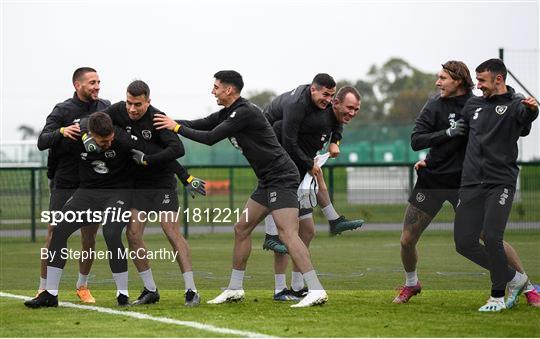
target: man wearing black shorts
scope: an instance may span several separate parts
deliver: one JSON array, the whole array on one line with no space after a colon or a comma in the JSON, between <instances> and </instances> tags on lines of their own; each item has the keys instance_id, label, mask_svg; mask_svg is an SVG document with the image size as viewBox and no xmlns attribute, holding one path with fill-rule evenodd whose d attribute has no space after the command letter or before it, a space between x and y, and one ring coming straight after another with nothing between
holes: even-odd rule
<instances>
[{"instance_id":1,"label":"man wearing black shorts","mask_svg":"<svg viewBox=\"0 0 540 339\"><path fill-rule=\"evenodd\" d=\"M477 88L482 91L483 96L471 98L466 104L462 112L463 119L469 128L468 141L465 155L454 228L454 237L457 251L473 262L489 270L492 284L490 297L485 305L478 309L482 312L496 312L515 306L519 295L526 289L529 282L527 275L516 270L509 265L503 244L504 233L513 201L519 169L516 163L518 155L518 139L538 115L538 103L533 97L517 98L505 84L507 70L501 59L490 59L480 64L476 69ZM484 245L480 244L479 240L482 233ZM504 297L508 288L508 297L505 304Z\"/></svg>"},{"instance_id":2,"label":"man wearing black shorts","mask_svg":"<svg viewBox=\"0 0 540 339\"><path fill-rule=\"evenodd\" d=\"M110 105L109 101L98 97L100 86L100 79L95 69L88 67L82 67L75 70L72 79L75 90L73 97L57 104L47 118L46 123L38 139L38 147L41 151L49 149L48 164L48 175L50 182L51 194L50 198L49 211L61 211L65 203L73 194L79 185L78 168L78 159L61 154L58 149L58 145L62 138L76 139L80 131L78 122L92 113L104 109ZM76 294L83 303L96 303L88 287L88 276L93 262L92 258L87 260L79 260L79 273L76 285ZM87 252L95 249L95 239L98 225L93 225L81 229L81 238L82 250ZM41 259L41 273L40 282L37 295L45 289L47 274L47 260ZM45 248L48 248L52 233L52 225L48 225Z\"/></svg>"},{"instance_id":3,"label":"man wearing black shorts","mask_svg":"<svg viewBox=\"0 0 540 339\"><path fill-rule=\"evenodd\" d=\"M160 224L171 245L178 255L176 259L183 276L185 288L185 306L198 306L200 298L194 282L189 244L181 234L178 218L179 204L177 190L177 182L174 176L176 172L193 198L195 193L204 194L204 181L190 176L184 168L174 160L184 155L184 149L182 143L176 134L168 130L156 130L153 126L153 116L159 111L150 104L150 88L146 83L140 80L134 80L127 88L126 100L114 104L104 111L111 116L114 124L124 129L130 134L161 147L161 152L146 157L160 157L159 165L150 167L142 166L136 169L135 174L132 208L131 212L134 217L128 225L127 236L130 250L146 249L143 237L146 220L140 220L136 216L145 215L150 211L163 212ZM160 297L148 260L144 258L134 258L134 263L144 284L143 292L133 304L151 304L159 301ZM140 158L143 163L146 159Z\"/></svg>"},{"instance_id":4,"label":"man wearing black shorts","mask_svg":"<svg viewBox=\"0 0 540 339\"><path fill-rule=\"evenodd\" d=\"M276 112L272 113L274 102L265 110L265 114L274 129L279 141L290 154L289 149L298 148L297 153L303 153L303 161L297 156L291 156L300 173L302 179L308 172L314 176L316 180L322 182L322 172L313 160L317 154L324 146L327 141L341 139L342 125L351 121L357 114L360 108L360 95L356 89L349 86L341 87L332 101L322 110L314 111L304 115L294 110L281 110L282 114L278 117ZM275 271L275 287L274 300L279 301L298 300L306 291L301 273L293 266L291 284L291 289L287 289L285 275L288 260L287 256L275 251L274 267ZM299 214L299 235L308 248L315 234L315 226L312 213L313 208L301 208ZM334 92L335 88L335 81L328 74L318 74L314 79L311 86L322 91ZM356 228L362 225L362 220L336 222L330 221L333 230L335 231L344 224L351 224L348 229ZM266 236L268 241L269 234L277 238L277 231L271 216L266 216ZM312 90L311 97L311 102L320 101L316 99L322 95ZM339 134L338 139L333 139L335 134ZM281 96L290 96L290 93L286 93ZM296 136L290 136L293 132Z\"/></svg>"},{"instance_id":5,"label":"man wearing black shorts","mask_svg":"<svg viewBox=\"0 0 540 339\"><path fill-rule=\"evenodd\" d=\"M462 118L461 111L467 100L473 97L472 93L473 83L467 66L459 61L448 61L443 65L436 82L439 94L429 99L417 119L411 139L411 145L414 150L431 148L425 160L418 162L415 166L418 178L414 188L409 198L409 204L406 211L404 225L401 237L401 255L406 277L405 283L400 289L393 302L399 304L408 302L410 298L419 293L421 289L416 270L418 256L416 245L421 235L439 211L445 201L451 203L455 210L457 206L463 160L467 143L466 130ZM505 249L511 261L512 266L523 272L523 268L516 252L509 244L505 243ZM540 300L534 288L530 292L530 303L535 306Z\"/></svg>"},{"instance_id":6,"label":"man wearing black shorts","mask_svg":"<svg viewBox=\"0 0 540 339\"><path fill-rule=\"evenodd\" d=\"M160 148L144 141L133 138L118 127L113 126L111 118L103 112L95 112L86 120L81 121L81 125L86 125L95 146L92 152L88 152L80 141L62 140L62 149L78 160L79 187L62 208L62 214L65 218L53 230L47 257L47 281L45 290L35 298L24 302L29 308L54 307L58 305L58 292L60 281L66 261L67 240L79 228L102 223L104 236L107 246L109 263L117 288L117 301L119 306L129 305L128 294L128 281L127 262L121 238L123 229L131 216L124 217L125 212L129 213L134 166L132 159L141 164L140 159L132 155L131 149L139 149L142 154L149 154L146 158L148 167L159 163L159 157L152 157ZM116 213L116 217L107 215L107 211ZM76 219L69 220L68 215L77 215Z\"/></svg>"},{"instance_id":7,"label":"man wearing black shorts","mask_svg":"<svg viewBox=\"0 0 540 339\"><path fill-rule=\"evenodd\" d=\"M235 240L233 256L233 269L228 287L218 296L207 303L218 304L244 299L243 281L244 273L251 250L251 232L270 212L276 222L280 237L286 245L294 263L299 267L308 286L309 292L300 302L291 307L306 307L327 302L327 295L318 279L309 257L309 251L298 235L298 209L297 190L299 182L299 173L291 158L280 145L272 128L260 109L239 95L244 85L241 75L235 71L221 71L214 74L215 80L212 92L223 109L202 119L187 121L180 120L176 122L165 116L156 116L154 120L159 128L168 128L188 138L201 143L211 145L228 137L234 147L240 150L252 167L258 179L258 186L246 204L244 212L235 226Z\"/></svg>"}]
</instances>

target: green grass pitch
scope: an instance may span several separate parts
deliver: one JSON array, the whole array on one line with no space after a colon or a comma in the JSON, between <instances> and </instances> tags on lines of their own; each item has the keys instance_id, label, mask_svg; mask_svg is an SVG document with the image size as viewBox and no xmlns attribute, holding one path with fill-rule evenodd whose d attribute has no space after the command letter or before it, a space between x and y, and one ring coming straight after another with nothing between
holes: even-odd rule
<instances>
[{"instance_id":1,"label":"green grass pitch","mask_svg":"<svg viewBox=\"0 0 540 339\"><path fill-rule=\"evenodd\" d=\"M283 337L540 337L540 310L527 305L523 296L516 308L496 314L483 314L477 311L489 296L490 282L488 273L457 254L454 249L451 232L427 230L419 244L419 274L424 290L407 304L394 306L391 302L396 293L394 288L404 282L399 253L399 232L348 232L335 238L319 233L312 243L311 251L314 264L329 295L329 301L326 305L304 309L291 309L288 303L272 302L273 285L272 254L261 249L262 234L254 234L253 247L244 282L247 297L242 303L226 305L206 305L206 301L216 296L222 287L227 285L231 267L232 234L214 234L191 236L190 241L196 283L204 302L194 309L183 307L183 282L177 264L164 260L151 260L152 269L162 297L159 304L126 309L154 316L201 323L225 328ZM0 297L0 337L218 337L227 335L182 326L64 307L32 310L24 307L21 300ZM19 295L32 296L36 290L39 272L38 259L41 242L33 244L25 238L1 238L0 243L0 291ZM517 249L532 281L539 282L540 231L507 231L506 239ZM97 260L94 264L91 274L90 286L99 306L116 309L114 284L106 260ZM60 300L78 303L74 290L78 266L72 259L66 266L60 290ZM130 265L130 297L136 298L142 285L131 262ZM170 247L163 235L153 235L145 239L150 250ZM70 248L80 249L79 237L70 240ZM103 237L98 235L98 249L104 249Z\"/></svg>"}]
</instances>

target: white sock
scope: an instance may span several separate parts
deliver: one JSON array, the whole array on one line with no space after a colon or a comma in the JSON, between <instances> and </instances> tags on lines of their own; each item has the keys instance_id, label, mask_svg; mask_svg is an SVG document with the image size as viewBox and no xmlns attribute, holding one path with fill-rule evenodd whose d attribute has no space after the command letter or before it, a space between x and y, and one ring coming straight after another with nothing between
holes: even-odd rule
<instances>
[{"instance_id":1,"label":"white sock","mask_svg":"<svg viewBox=\"0 0 540 339\"><path fill-rule=\"evenodd\" d=\"M311 270L311 271L304 273L303 276L304 280L305 280L309 290L311 291L314 290L324 290L316 274L315 270Z\"/></svg>"},{"instance_id":2,"label":"white sock","mask_svg":"<svg viewBox=\"0 0 540 339\"><path fill-rule=\"evenodd\" d=\"M268 214L265 218L265 233L271 235L278 235L278 231L274 220L271 214Z\"/></svg>"},{"instance_id":3,"label":"white sock","mask_svg":"<svg viewBox=\"0 0 540 339\"><path fill-rule=\"evenodd\" d=\"M184 272L183 275L185 286L185 291L188 291L186 290L190 289L195 292L197 292L194 281L193 272L191 271L189 272Z\"/></svg>"},{"instance_id":4,"label":"white sock","mask_svg":"<svg viewBox=\"0 0 540 339\"><path fill-rule=\"evenodd\" d=\"M284 274L275 274L275 293L281 292L282 290L287 288L286 283L286 275Z\"/></svg>"},{"instance_id":5,"label":"white sock","mask_svg":"<svg viewBox=\"0 0 540 339\"><path fill-rule=\"evenodd\" d=\"M45 277L45 279L40 277L39 290L45 290L46 288L46 283L47 279Z\"/></svg>"},{"instance_id":6,"label":"white sock","mask_svg":"<svg viewBox=\"0 0 540 339\"><path fill-rule=\"evenodd\" d=\"M525 277L526 277L526 274L516 271L515 276L513 278L509 283L515 284L520 281Z\"/></svg>"},{"instance_id":7,"label":"white sock","mask_svg":"<svg viewBox=\"0 0 540 339\"><path fill-rule=\"evenodd\" d=\"M332 203L329 204L329 205L321 209L323 213L326 217L328 221L335 220L339 218L339 215L334 208Z\"/></svg>"},{"instance_id":8,"label":"white sock","mask_svg":"<svg viewBox=\"0 0 540 339\"><path fill-rule=\"evenodd\" d=\"M157 289L153 276L151 269L141 272L139 272L139 275L143 282L145 288L151 292L155 292Z\"/></svg>"},{"instance_id":9,"label":"white sock","mask_svg":"<svg viewBox=\"0 0 540 339\"><path fill-rule=\"evenodd\" d=\"M124 272L116 273L112 273L114 279L117 287L117 292L116 296L119 296L119 294L122 294L126 296L129 296L128 291L128 272L126 271Z\"/></svg>"},{"instance_id":10,"label":"white sock","mask_svg":"<svg viewBox=\"0 0 540 339\"><path fill-rule=\"evenodd\" d=\"M301 216L299 216L299 220L303 220L305 219L312 218L313 216L313 214L311 213L306 214Z\"/></svg>"},{"instance_id":11,"label":"white sock","mask_svg":"<svg viewBox=\"0 0 540 339\"><path fill-rule=\"evenodd\" d=\"M535 290L534 286L531 282L530 280L529 280L526 285L524 289L524 293L525 293Z\"/></svg>"},{"instance_id":12,"label":"white sock","mask_svg":"<svg viewBox=\"0 0 540 339\"><path fill-rule=\"evenodd\" d=\"M63 271L63 269L50 266L47 266L47 271L46 290L51 294L55 296L57 296L58 295L59 285Z\"/></svg>"},{"instance_id":13,"label":"white sock","mask_svg":"<svg viewBox=\"0 0 540 339\"><path fill-rule=\"evenodd\" d=\"M84 275L80 273L79 272L78 279L78 280L76 284L76 288L78 289L83 286L87 286L88 280L88 275Z\"/></svg>"},{"instance_id":14,"label":"white sock","mask_svg":"<svg viewBox=\"0 0 540 339\"><path fill-rule=\"evenodd\" d=\"M415 271L409 272L405 272L406 276L406 281L405 285L408 286L414 286L418 283L418 279L416 269Z\"/></svg>"},{"instance_id":15,"label":"white sock","mask_svg":"<svg viewBox=\"0 0 540 339\"><path fill-rule=\"evenodd\" d=\"M243 280L245 271L232 269L232 271L229 285L227 289L234 290L239 290L243 289Z\"/></svg>"},{"instance_id":16,"label":"white sock","mask_svg":"<svg viewBox=\"0 0 540 339\"><path fill-rule=\"evenodd\" d=\"M303 276L301 272L298 272L292 271L291 278L291 287L294 291L298 291L302 289L304 287L304 283Z\"/></svg>"}]
</instances>

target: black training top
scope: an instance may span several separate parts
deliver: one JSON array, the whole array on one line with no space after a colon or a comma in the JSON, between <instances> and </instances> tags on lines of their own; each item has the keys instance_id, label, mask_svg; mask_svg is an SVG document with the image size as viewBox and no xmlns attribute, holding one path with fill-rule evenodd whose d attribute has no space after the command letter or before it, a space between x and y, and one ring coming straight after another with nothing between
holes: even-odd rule
<instances>
[{"instance_id":1,"label":"black training top","mask_svg":"<svg viewBox=\"0 0 540 339\"><path fill-rule=\"evenodd\" d=\"M297 143L302 152L312 159L316 156L317 152L323 148L325 143L329 140L334 130L341 128L341 124L337 120L330 104L327 109L316 112L305 116L301 122L296 119L289 119L288 115L295 115L290 112L285 113L283 120L279 120L273 123L273 128L282 146L288 151L289 143L286 148L283 140L289 140L294 139L288 135L293 131L296 130L298 134L297 139ZM308 172L313 166L313 159L310 164L303 162L298 163L294 161L300 172ZM293 125L299 124L298 127Z\"/></svg>"},{"instance_id":2,"label":"black training top","mask_svg":"<svg viewBox=\"0 0 540 339\"><path fill-rule=\"evenodd\" d=\"M321 125L325 125L328 122L316 122L319 118L328 119L327 111L332 109L329 105L324 111L314 104L311 98L310 85L302 85L293 90L282 94L275 98L264 111L265 116L272 126L277 121L283 121L282 132L279 139L282 145L298 167L309 171L313 166L313 159L314 155L312 149L318 147L315 152L323 147L318 146L323 134L325 134L325 139L329 139L333 142L341 141L342 125L335 121L329 122L332 126L329 132L325 129L325 133L320 130ZM313 127L318 129L308 132L310 125L318 125ZM305 118L309 119L303 127L302 125ZM301 133L304 138L300 141Z\"/></svg>"},{"instance_id":3,"label":"black training top","mask_svg":"<svg viewBox=\"0 0 540 339\"><path fill-rule=\"evenodd\" d=\"M146 154L145 159L150 166L144 166L137 168L135 175L135 188L176 188L176 180L174 177L174 169L171 162L185 154L185 151L182 143L176 134L166 129L156 130L153 125L153 118L155 113L162 113L150 104L146 113L138 120L131 120L126 109L126 104L123 100L107 108L104 112L110 115L113 121L113 124L122 128L128 133L142 139L159 146L161 151L154 154ZM183 168L185 178L180 179L185 179L189 176Z\"/></svg>"},{"instance_id":4,"label":"black training top","mask_svg":"<svg viewBox=\"0 0 540 339\"><path fill-rule=\"evenodd\" d=\"M463 117L469 126L469 133L463 168L461 186L484 184L507 184L516 185L519 169L516 163L518 155L518 148L517 141L521 135L526 135L530 129L530 125L538 115L538 109L534 111L522 104L519 96L514 95L513 90L509 90L507 93L486 98L482 97L474 97L468 100L462 112Z\"/></svg>"},{"instance_id":5,"label":"black training top","mask_svg":"<svg viewBox=\"0 0 540 339\"><path fill-rule=\"evenodd\" d=\"M132 188L134 184L134 171L138 168L147 166L137 166L132 158L131 148L140 150L146 154L154 154L163 150L155 144L127 133L120 127L114 125L114 131L115 135L111 147L105 151L97 152L86 152L81 141L75 141L65 138L60 142L59 147L64 153L71 153L78 166L78 175L80 178L79 188L97 188L101 189L122 188ZM81 128L87 130L87 126L88 118L81 120Z\"/></svg>"},{"instance_id":6,"label":"black training top","mask_svg":"<svg viewBox=\"0 0 540 339\"><path fill-rule=\"evenodd\" d=\"M48 177L53 180L54 186L58 188L77 188L79 183L77 159L68 156L64 156L55 148L63 138L59 128L68 126L79 122L81 118L86 117L92 113L103 110L110 105L110 101L103 99L99 99L95 101L85 102L80 100L75 92L73 97L55 105L52 112L47 116L45 125L38 138L38 146L39 150L44 150L49 149L48 161L47 165L48 169Z\"/></svg>"},{"instance_id":7,"label":"black training top","mask_svg":"<svg viewBox=\"0 0 540 339\"><path fill-rule=\"evenodd\" d=\"M428 148L430 149L426 157L428 171L434 174L458 174L461 172L467 138L464 136L449 137L446 132L452 122L459 120L461 117L461 111L468 99L472 97L472 92L463 95L443 98L438 94L429 99L425 104L415 122L415 126L411 138L411 148L416 151Z\"/></svg>"},{"instance_id":8,"label":"black training top","mask_svg":"<svg viewBox=\"0 0 540 339\"><path fill-rule=\"evenodd\" d=\"M238 149L247 159L254 171L263 189L279 181L280 173L291 170L297 172L296 167L285 150L281 147L271 126L259 108L244 98L239 98L232 105L201 119L189 121L181 120L176 121L182 126L178 133L192 140L208 145L212 145L228 137L234 147Z\"/></svg>"}]
</instances>

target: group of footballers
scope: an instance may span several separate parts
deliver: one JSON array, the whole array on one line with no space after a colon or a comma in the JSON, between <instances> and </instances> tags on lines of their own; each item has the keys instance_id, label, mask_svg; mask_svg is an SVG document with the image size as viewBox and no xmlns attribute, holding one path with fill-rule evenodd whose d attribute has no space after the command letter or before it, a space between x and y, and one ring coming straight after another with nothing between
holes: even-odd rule
<instances>
[{"instance_id":1,"label":"group of footballers","mask_svg":"<svg viewBox=\"0 0 540 339\"><path fill-rule=\"evenodd\" d=\"M298 191L301 178L311 175L321 188L316 196L333 234L362 227L363 220L350 220L337 213L329 198L319 164L314 159L326 145L330 157L338 156L343 126L356 117L360 109L361 96L354 87L345 86L336 91L336 83L329 74L317 74L311 84L300 86L275 98L263 111L240 95L245 83L237 71L220 71L215 74L212 92L222 109L202 119L190 120L173 120L150 104L150 88L141 80L133 81L127 88L126 100L113 104L98 97L100 84L97 72L85 66L76 70L73 76L75 96L55 106L38 140L39 150L49 150L48 175L51 180L50 210L63 212L93 210L104 211L108 208L130 210L132 217L140 211L171 211L172 220L159 220L164 232L175 251L185 286L185 306L197 306L201 299L194 282L189 245L181 235L176 216L179 204L176 190L177 176L191 195L205 195L205 182L190 175L176 160L185 154L179 135L210 146L226 138L245 156L258 178L258 185L246 203L244 213L234 227L233 265L228 288L207 303L216 304L239 301L244 298L243 279L251 249L251 233L260 222L265 221L267 234L262 248L275 251L275 282L274 301L299 301L290 307L306 307L325 303L328 297L318 278L311 261L308 247L316 232L311 208L299 208ZM484 93L480 98L472 95L473 83L467 66L457 60L443 64L436 83L439 93L428 100L417 119L410 143L415 150L430 148L427 158L415 164L418 178L407 208L401 241L401 253L407 281L393 302L404 303L422 290L416 272L417 253L415 248L420 236L445 201L450 201L456 212L454 232L457 252L490 271L492 283L491 297L479 311L498 311L516 304L518 295L524 292L530 305L540 306L540 297L527 277L516 253L503 239L517 181L517 138L529 134L531 123L538 115L538 104L534 98L525 98L506 85L506 68L500 59L490 59L476 68L477 87ZM121 237L125 226L129 250L146 250L143 238L145 221L132 218L127 224L120 221L108 221L102 225L107 248L112 253L109 263L117 289L117 301L120 306L156 303L160 298L148 260L138 258L133 261L145 288L134 303L129 302L127 270L127 259L116 254L124 250ZM49 226L46 246L50 255L43 260L38 295L24 304L32 308L57 306L59 282L67 259L55 254L66 248L69 236L81 228L82 251L93 251L98 225L89 219ZM77 293L82 302L96 303L88 288L88 276L93 260L79 261ZM289 256L293 263L290 288L287 287L285 273ZM506 303L504 299L506 289L509 293Z\"/></svg>"}]
</instances>

